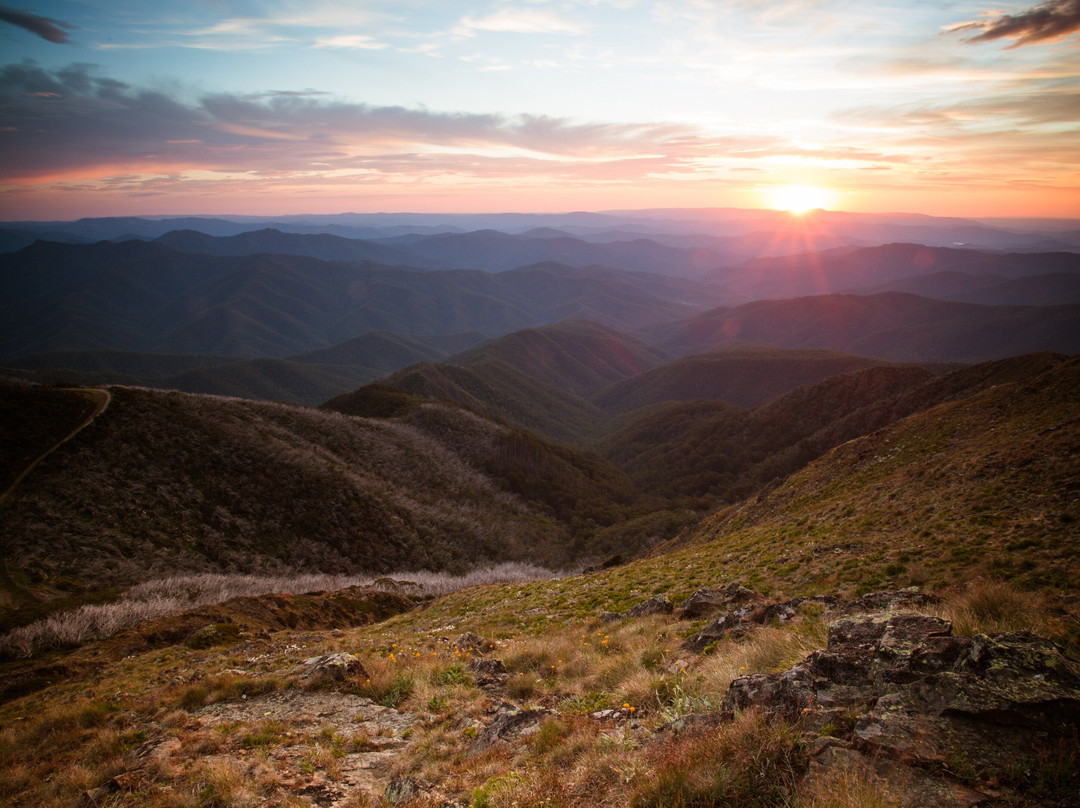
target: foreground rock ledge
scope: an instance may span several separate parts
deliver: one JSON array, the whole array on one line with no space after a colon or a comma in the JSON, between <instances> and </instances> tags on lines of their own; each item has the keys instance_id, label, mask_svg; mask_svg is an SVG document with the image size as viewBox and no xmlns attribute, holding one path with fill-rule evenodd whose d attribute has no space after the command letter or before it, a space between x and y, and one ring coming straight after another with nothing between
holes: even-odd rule
<instances>
[{"instance_id":1,"label":"foreground rock ledge","mask_svg":"<svg viewBox=\"0 0 1080 808\"><path fill-rule=\"evenodd\" d=\"M811 777L829 776L857 766L870 775L903 807L993 805L1012 784L1024 791L1029 779L1046 776L1040 769L1068 762L1053 759L1065 743L1075 745L1080 716L1080 663L1065 657L1053 643L1026 632L996 635L953 636L949 621L924 615L887 613L841 618L830 625L827 647L785 672L736 678L725 696L723 711L727 716L752 707L797 723L811 736L820 736L811 745ZM1045 805L1067 804L1068 794L1049 793Z\"/></svg>"}]
</instances>

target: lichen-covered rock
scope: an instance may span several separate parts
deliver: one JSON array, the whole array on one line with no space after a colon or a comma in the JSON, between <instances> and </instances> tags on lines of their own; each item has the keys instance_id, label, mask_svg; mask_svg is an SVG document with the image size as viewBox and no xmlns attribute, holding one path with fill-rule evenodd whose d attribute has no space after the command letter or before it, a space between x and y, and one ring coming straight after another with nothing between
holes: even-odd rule
<instances>
[{"instance_id":1,"label":"lichen-covered rock","mask_svg":"<svg viewBox=\"0 0 1080 808\"><path fill-rule=\"evenodd\" d=\"M431 791L434 786L423 780L411 776L391 780L384 791L382 798L383 803L392 806L412 800Z\"/></svg>"},{"instance_id":2,"label":"lichen-covered rock","mask_svg":"<svg viewBox=\"0 0 1080 808\"><path fill-rule=\"evenodd\" d=\"M848 614L873 613L887 611L922 609L940 602L940 598L930 594L921 592L915 587L909 587L901 590L876 592L866 594L849 603L844 605L844 609Z\"/></svg>"},{"instance_id":3,"label":"lichen-covered rock","mask_svg":"<svg viewBox=\"0 0 1080 808\"><path fill-rule=\"evenodd\" d=\"M472 632L465 632L453 643L452 647L466 654L473 656L481 656L489 652L495 648L495 644L484 638Z\"/></svg>"},{"instance_id":4,"label":"lichen-covered rock","mask_svg":"<svg viewBox=\"0 0 1080 808\"><path fill-rule=\"evenodd\" d=\"M740 677L730 684L722 709L725 716L753 707L798 723L810 734L838 735L852 754L832 755L850 762L856 755L913 770L903 775L920 783L921 802L901 801L903 805L972 806L985 797L981 792L925 781L929 771L935 781L962 762L978 775L1022 770L1025 762L1056 754L1058 740L1072 738L1080 721L1080 663L1065 657L1053 642L1025 633L967 637L953 636L948 621L920 614L888 613L843 617L830 624L827 647L784 672ZM819 769L830 759L827 755L816 762Z\"/></svg>"},{"instance_id":5,"label":"lichen-covered rock","mask_svg":"<svg viewBox=\"0 0 1080 808\"><path fill-rule=\"evenodd\" d=\"M305 660L297 666L297 670L311 683L343 682L346 678L361 677L367 678L367 674L357 655L346 653L335 653L310 658Z\"/></svg>"},{"instance_id":6,"label":"lichen-covered rock","mask_svg":"<svg viewBox=\"0 0 1080 808\"><path fill-rule=\"evenodd\" d=\"M674 610L674 606L668 597L664 595L658 595L641 602L631 608L626 612L625 617L630 618L639 618L652 615L665 614L671 614Z\"/></svg>"},{"instance_id":7,"label":"lichen-covered rock","mask_svg":"<svg viewBox=\"0 0 1080 808\"><path fill-rule=\"evenodd\" d=\"M500 687L505 684L508 677L508 672L502 660L495 658L472 659L468 664L468 668L473 674L474 683L479 687L486 689Z\"/></svg>"},{"instance_id":8,"label":"lichen-covered rock","mask_svg":"<svg viewBox=\"0 0 1080 808\"><path fill-rule=\"evenodd\" d=\"M603 623L612 623L623 619L623 614L610 611L602 611L598 617L599 620Z\"/></svg>"},{"instance_id":9,"label":"lichen-covered rock","mask_svg":"<svg viewBox=\"0 0 1080 808\"><path fill-rule=\"evenodd\" d=\"M765 603L752 603L722 616L705 627L696 635L685 642L683 647L696 652L702 652L710 645L733 635L738 637L748 626L778 622L788 622L797 615L799 600L794 601Z\"/></svg>"},{"instance_id":10,"label":"lichen-covered rock","mask_svg":"<svg viewBox=\"0 0 1080 808\"><path fill-rule=\"evenodd\" d=\"M551 711L545 709L523 710L511 708L500 710L493 721L471 742L468 753L474 755L500 745L511 745L529 736L538 731L543 720L552 715Z\"/></svg>"},{"instance_id":11,"label":"lichen-covered rock","mask_svg":"<svg viewBox=\"0 0 1080 808\"><path fill-rule=\"evenodd\" d=\"M709 616L736 606L742 605L748 602L761 599L761 595L737 583L732 583L720 589L707 588L699 589L681 603L678 608L681 619L693 619Z\"/></svg>"}]
</instances>

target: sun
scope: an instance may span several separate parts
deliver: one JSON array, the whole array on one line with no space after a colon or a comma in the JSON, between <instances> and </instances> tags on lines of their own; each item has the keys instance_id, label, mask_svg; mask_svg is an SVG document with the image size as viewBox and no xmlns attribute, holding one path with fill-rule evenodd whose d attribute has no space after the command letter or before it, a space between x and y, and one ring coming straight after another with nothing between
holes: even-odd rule
<instances>
[{"instance_id":1,"label":"sun","mask_svg":"<svg viewBox=\"0 0 1080 808\"><path fill-rule=\"evenodd\" d=\"M779 210L785 210L797 215L801 215L813 209L827 209L833 201L833 193L827 189L818 186L800 185L784 185L767 189L765 193L770 207Z\"/></svg>"}]
</instances>

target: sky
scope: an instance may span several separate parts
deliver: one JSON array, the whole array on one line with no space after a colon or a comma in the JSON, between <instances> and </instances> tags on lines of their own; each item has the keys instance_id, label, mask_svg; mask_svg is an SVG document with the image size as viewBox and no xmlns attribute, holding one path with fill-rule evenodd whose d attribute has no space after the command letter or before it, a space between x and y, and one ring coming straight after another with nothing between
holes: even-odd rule
<instances>
[{"instance_id":1,"label":"sky","mask_svg":"<svg viewBox=\"0 0 1080 808\"><path fill-rule=\"evenodd\" d=\"M18 0L0 6L0 220L59 219L109 215L556 211L673 207L819 207L857 211L905 211L937 215L1080 217L1080 0L1025 2L929 0L371 0L193 0L165 5L147 0Z\"/></svg>"}]
</instances>

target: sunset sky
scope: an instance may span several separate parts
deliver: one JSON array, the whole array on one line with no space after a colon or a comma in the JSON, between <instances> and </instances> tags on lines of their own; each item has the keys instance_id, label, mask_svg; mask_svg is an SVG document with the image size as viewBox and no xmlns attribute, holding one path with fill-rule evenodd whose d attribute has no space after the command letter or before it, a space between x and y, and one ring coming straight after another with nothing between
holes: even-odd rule
<instances>
[{"instance_id":1,"label":"sunset sky","mask_svg":"<svg viewBox=\"0 0 1080 808\"><path fill-rule=\"evenodd\" d=\"M1043 3L856 0L475 0L356 0L195 0L167 5L141 0L18 1L0 7L0 214L2 220L194 213L271 214L358 211L554 211L669 207L776 206L775 188L794 185L818 189L825 206L844 210L921 212L942 216L1080 216L1080 0Z\"/></svg>"}]
</instances>

